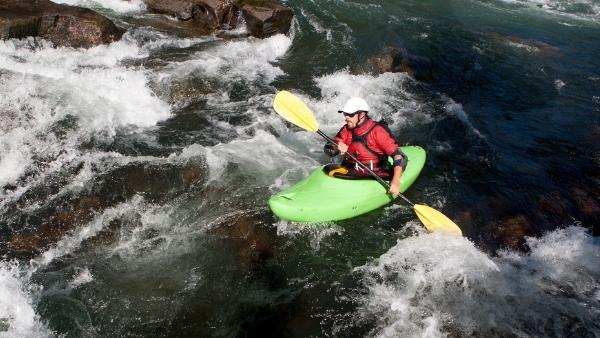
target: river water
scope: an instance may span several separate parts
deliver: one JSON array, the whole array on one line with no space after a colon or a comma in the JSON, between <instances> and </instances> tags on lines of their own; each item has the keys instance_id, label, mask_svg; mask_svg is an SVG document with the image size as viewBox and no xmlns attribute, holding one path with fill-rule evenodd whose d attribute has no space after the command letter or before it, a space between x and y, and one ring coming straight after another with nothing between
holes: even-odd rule
<instances>
[{"instance_id":1,"label":"river water","mask_svg":"<svg viewBox=\"0 0 600 338\"><path fill-rule=\"evenodd\" d=\"M292 33L261 40L243 37L243 27L226 37L183 38L135 23L145 16L141 0L61 0L65 3L93 8L129 29L121 41L87 50L55 48L40 40L0 41L0 337L212 336L217 337L600 337L600 223L600 3L595 0L465 1L286 1L295 13ZM406 196L441 210L461 225L465 238L424 233L411 209L400 201L354 219L332 223L301 225L277 220L267 207L268 198L330 160L321 151L323 140L282 121L270 107L275 93L282 89L293 91L312 108L322 130L332 135L344 123L336 111L350 96L361 95L370 103L374 118L385 118L401 143L422 145L429 155L423 172ZM431 58L433 79L422 83L403 73L367 75L352 71L386 46L402 47L417 56Z\"/></svg>"}]
</instances>

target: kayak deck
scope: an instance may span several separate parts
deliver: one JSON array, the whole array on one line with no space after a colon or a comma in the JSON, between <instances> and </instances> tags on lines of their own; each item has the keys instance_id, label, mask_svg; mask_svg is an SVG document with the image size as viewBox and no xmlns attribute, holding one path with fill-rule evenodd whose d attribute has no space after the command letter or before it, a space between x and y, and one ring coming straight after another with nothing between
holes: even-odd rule
<instances>
[{"instance_id":1,"label":"kayak deck","mask_svg":"<svg viewBox=\"0 0 600 338\"><path fill-rule=\"evenodd\" d=\"M300 182L273 196L269 200L269 206L276 216L284 220L299 222L319 222L341 220L354 217L376 209L393 201L392 196L388 194L386 188L374 179L345 179L330 177L323 170L323 166L318 168ZM426 155L424 149L418 146L406 146L400 148L408 156L408 164L401 178L400 192L404 192L412 185L419 175L425 163Z\"/></svg>"}]
</instances>

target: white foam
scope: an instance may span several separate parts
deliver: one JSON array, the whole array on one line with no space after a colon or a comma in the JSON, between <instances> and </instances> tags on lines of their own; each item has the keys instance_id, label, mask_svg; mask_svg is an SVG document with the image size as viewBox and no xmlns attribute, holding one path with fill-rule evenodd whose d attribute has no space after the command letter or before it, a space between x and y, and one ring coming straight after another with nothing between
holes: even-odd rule
<instances>
[{"instance_id":1,"label":"white foam","mask_svg":"<svg viewBox=\"0 0 600 338\"><path fill-rule=\"evenodd\" d=\"M584 228L574 226L554 231L539 238L529 238L527 242L531 250L528 254L503 250L497 258L489 258L466 239L440 234L427 234L399 240L397 245L373 262L358 269L363 275L370 295L363 299L362 315L375 321L378 326L371 334L383 337L401 336L406 337L442 337L448 335L448 330L459 336L481 335L520 336L570 336L569 320L556 322L556 318L577 318L578 325L594 332L600 330L597 321L600 310L600 303L597 297L600 283L600 242L589 235ZM533 327L527 323L537 323Z\"/></svg>"},{"instance_id":2,"label":"white foam","mask_svg":"<svg viewBox=\"0 0 600 338\"><path fill-rule=\"evenodd\" d=\"M96 235L113 221L126 217L130 217L144 208L144 199L136 194L130 201L122 203L114 207L106 209L87 224L81 227L76 229L56 243L49 249L36 258L35 261L39 266L45 266L55 259L71 253L80 246L83 241Z\"/></svg>"},{"instance_id":3,"label":"white foam","mask_svg":"<svg viewBox=\"0 0 600 338\"><path fill-rule=\"evenodd\" d=\"M481 138L486 138L478 129L474 127L469 118L467 114L463 109L462 105L452 100L451 98L445 97L445 101L444 109L450 114L454 115L470 129L474 133Z\"/></svg>"},{"instance_id":4,"label":"white foam","mask_svg":"<svg viewBox=\"0 0 600 338\"><path fill-rule=\"evenodd\" d=\"M577 0L573 1L555 0L521 0L517 1L513 0L500 0L506 3L518 5L519 10L524 3L526 10L542 11L548 14L556 15L573 19L582 20L589 20L595 22L600 22L600 5L594 0ZM558 22L561 24L566 24L563 22Z\"/></svg>"},{"instance_id":5,"label":"white foam","mask_svg":"<svg viewBox=\"0 0 600 338\"><path fill-rule=\"evenodd\" d=\"M146 9L145 3L141 0L53 0L53 2L74 6L85 7L95 9L103 8L110 9L116 12L123 12L121 13L142 11L142 10Z\"/></svg>"},{"instance_id":6,"label":"white foam","mask_svg":"<svg viewBox=\"0 0 600 338\"><path fill-rule=\"evenodd\" d=\"M191 60L175 63L163 70L174 77L184 77L193 72L198 71L209 77L217 77L224 82L240 80L261 80L269 84L276 76L284 74L282 70L270 63L285 54L292 42L289 37L281 34L264 39L257 39L251 38L239 41L229 41L214 47L194 54Z\"/></svg>"},{"instance_id":7,"label":"white foam","mask_svg":"<svg viewBox=\"0 0 600 338\"><path fill-rule=\"evenodd\" d=\"M320 250L322 242L332 236L336 235L340 235L344 232L344 228L331 222L311 223L299 223L280 220L274 224L277 229L277 234L281 236L293 238L303 237L309 239L310 246L313 250L318 251Z\"/></svg>"},{"instance_id":8,"label":"white foam","mask_svg":"<svg viewBox=\"0 0 600 338\"><path fill-rule=\"evenodd\" d=\"M52 336L52 332L41 321L39 316L35 313L34 306L35 299L41 291L41 287L29 282L30 274L27 270L22 268L16 263L0 262L0 337L12 338L13 337L45 337Z\"/></svg>"},{"instance_id":9,"label":"white foam","mask_svg":"<svg viewBox=\"0 0 600 338\"><path fill-rule=\"evenodd\" d=\"M558 79L554 81L555 87L558 93L559 91L559 94L561 90L566 84L562 80Z\"/></svg>"},{"instance_id":10,"label":"white foam","mask_svg":"<svg viewBox=\"0 0 600 338\"><path fill-rule=\"evenodd\" d=\"M316 17L315 16L310 14L303 10L301 10L301 12L302 16L306 17L309 23L317 33L322 34L324 34L327 40L328 41L332 41L332 30L328 28L324 28L324 26L322 22Z\"/></svg>"},{"instance_id":11,"label":"white foam","mask_svg":"<svg viewBox=\"0 0 600 338\"><path fill-rule=\"evenodd\" d=\"M89 269L86 267L82 269L77 269L78 271L77 273L69 283L69 287L73 289L77 288L82 285L90 282L94 280L93 276Z\"/></svg>"},{"instance_id":12,"label":"white foam","mask_svg":"<svg viewBox=\"0 0 600 338\"><path fill-rule=\"evenodd\" d=\"M205 156L210 172L209 179L205 184L213 180L221 178L228 163L235 163L240 165L245 173L250 174L262 185L271 183L274 175L281 175L282 168L306 168L304 173L318 165L312 156L300 153L284 145L273 135L262 130L257 130L254 136L249 138L240 137L228 143L223 143L210 147L204 147L197 145L193 145L184 149L182 153L182 157Z\"/></svg>"},{"instance_id":13,"label":"white foam","mask_svg":"<svg viewBox=\"0 0 600 338\"><path fill-rule=\"evenodd\" d=\"M48 174L63 167L81 156L77 147L88 139L110 140L118 130L136 130L150 127L170 116L170 107L155 96L147 86L147 71L120 65L123 59L143 57L149 52L138 47L135 41L125 36L123 40L106 46L99 46L89 49L53 48L50 44L32 39L0 41L0 66L9 71L0 77L0 178L0 186L13 182L28 172L38 175ZM69 128L59 137L52 130L69 119L75 121L76 126ZM45 167L36 167L35 159L44 163Z\"/></svg>"},{"instance_id":14,"label":"white foam","mask_svg":"<svg viewBox=\"0 0 600 338\"><path fill-rule=\"evenodd\" d=\"M313 111L320 124L320 129L329 133L336 133L343 124L343 119L337 112L350 97L356 96L363 97L368 103L371 110L369 115L377 120L384 118L394 127L404 124L409 120L414 123L413 116L418 115L420 121L428 120L428 114L422 110L422 106L411 93L403 89L402 84L406 81L413 81L406 73L386 73L376 76L350 74L348 70L342 70L316 79L317 86L321 89L322 99L318 101L311 101L306 98L302 98Z\"/></svg>"}]
</instances>

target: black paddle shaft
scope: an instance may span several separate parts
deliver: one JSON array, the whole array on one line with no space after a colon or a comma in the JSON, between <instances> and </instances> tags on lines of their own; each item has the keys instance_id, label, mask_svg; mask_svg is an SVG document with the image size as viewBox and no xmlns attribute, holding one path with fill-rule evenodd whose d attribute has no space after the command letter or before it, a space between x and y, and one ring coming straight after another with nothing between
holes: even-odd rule
<instances>
[{"instance_id":1,"label":"black paddle shaft","mask_svg":"<svg viewBox=\"0 0 600 338\"><path fill-rule=\"evenodd\" d=\"M389 183L384 180L363 163L357 160L354 156L347 152L344 154L356 162L360 167L364 169L371 175L380 183L387 189L391 188L390 187ZM324 138L329 142L332 144L337 146L337 143L332 139L320 130L317 130L317 133ZM411 205L415 205L403 195L399 192L399 196L404 200Z\"/></svg>"}]
</instances>

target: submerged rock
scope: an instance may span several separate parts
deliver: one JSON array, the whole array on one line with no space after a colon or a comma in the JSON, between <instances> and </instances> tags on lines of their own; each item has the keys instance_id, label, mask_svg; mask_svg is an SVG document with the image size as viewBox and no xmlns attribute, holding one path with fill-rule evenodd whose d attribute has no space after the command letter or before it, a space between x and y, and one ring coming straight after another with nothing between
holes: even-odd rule
<instances>
[{"instance_id":1,"label":"submerged rock","mask_svg":"<svg viewBox=\"0 0 600 338\"><path fill-rule=\"evenodd\" d=\"M251 267L261 262L274 256L273 245L267 232L259 227L256 220L247 215L242 215L232 222L228 221L221 223L210 230L211 233L227 240L235 249L242 265Z\"/></svg>"},{"instance_id":2,"label":"submerged rock","mask_svg":"<svg viewBox=\"0 0 600 338\"><path fill-rule=\"evenodd\" d=\"M551 192L553 193L546 194L538 198L538 203L541 209L545 212L554 215L562 217L566 216L567 210L567 206L564 200L563 200L558 192Z\"/></svg>"},{"instance_id":3,"label":"submerged rock","mask_svg":"<svg viewBox=\"0 0 600 338\"><path fill-rule=\"evenodd\" d=\"M597 201L597 198L592 197L589 193L584 190L580 188L573 188L571 192L574 199L578 208L584 215L589 216L600 216L600 206Z\"/></svg>"},{"instance_id":4,"label":"submerged rock","mask_svg":"<svg viewBox=\"0 0 600 338\"><path fill-rule=\"evenodd\" d=\"M49 40L57 46L64 46L89 48L101 44L110 43L120 39L124 31L116 26L107 18L89 9L59 4L46 0L27 1L23 0L2 0L0 4L0 39L22 38L33 36Z\"/></svg>"},{"instance_id":5,"label":"submerged rock","mask_svg":"<svg viewBox=\"0 0 600 338\"><path fill-rule=\"evenodd\" d=\"M380 53L369 58L366 65L358 69L359 72L368 72L372 74L379 74L387 72L405 72L416 79L422 81L428 81L432 80L432 63L430 59L426 57L417 56L410 53L404 49L393 47L385 47Z\"/></svg>"},{"instance_id":6,"label":"submerged rock","mask_svg":"<svg viewBox=\"0 0 600 338\"><path fill-rule=\"evenodd\" d=\"M499 33L490 33L489 35L494 39L498 41L518 48L522 48L530 52L540 53L548 55L556 55L560 53L560 49L547 43L540 41L531 39L527 39L510 35L503 34Z\"/></svg>"},{"instance_id":7,"label":"submerged rock","mask_svg":"<svg viewBox=\"0 0 600 338\"><path fill-rule=\"evenodd\" d=\"M525 243L525 237L528 233L528 230L530 226L530 223L527 217L523 215L517 215L505 219L501 221L500 230L500 234L504 242L514 249L518 250L523 248L523 244Z\"/></svg>"},{"instance_id":8,"label":"submerged rock","mask_svg":"<svg viewBox=\"0 0 600 338\"><path fill-rule=\"evenodd\" d=\"M74 202L66 208L57 210L55 214L49 218L48 222L43 224L36 229L19 232L12 235L7 244L8 250L14 254L31 257L40 253L48 249L51 245L59 240L70 231L77 227L90 221L98 211L106 207L101 199L95 196L84 196Z\"/></svg>"}]
</instances>

